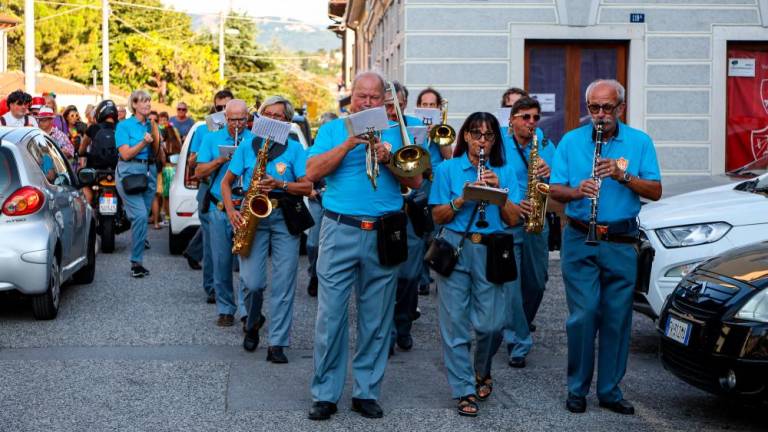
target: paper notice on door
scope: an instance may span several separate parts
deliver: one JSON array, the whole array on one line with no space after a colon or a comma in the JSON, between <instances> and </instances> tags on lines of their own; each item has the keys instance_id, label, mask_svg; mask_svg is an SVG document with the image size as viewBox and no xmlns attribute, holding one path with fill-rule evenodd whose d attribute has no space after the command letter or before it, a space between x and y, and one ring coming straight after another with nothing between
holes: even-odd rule
<instances>
[{"instance_id":1,"label":"paper notice on door","mask_svg":"<svg viewBox=\"0 0 768 432\"><path fill-rule=\"evenodd\" d=\"M728 76L733 77L755 77L755 59L751 58L730 58L728 62Z\"/></svg>"},{"instance_id":2,"label":"paper notice on door","mask_svg":"<svg viewBox=\"0 0 768 432\"><path fill-rule=\"evenodd\" d=\"M541 106L541 112L556 112L555 96L557 96L553 93L532 93L530 96L534 99L538 100Z\"/></svg>"}]
</instances>

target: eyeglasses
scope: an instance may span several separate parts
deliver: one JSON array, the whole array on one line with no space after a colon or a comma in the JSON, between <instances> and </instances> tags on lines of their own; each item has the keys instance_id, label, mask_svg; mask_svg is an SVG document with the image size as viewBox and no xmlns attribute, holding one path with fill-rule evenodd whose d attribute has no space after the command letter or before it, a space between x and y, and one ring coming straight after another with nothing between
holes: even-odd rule
<instances>
[{"instance_id":1,"label":"eyeglasses","mask_svg":"<svg viewBox=\"0 0 768 432\"><path fill-rule=\"evenodd\" d=\"M519 114L515 114L511 117L519 117L523 119L525 121L530 121L532 117L534 119L533 120L537 122L540 120L541 116L538 114L533 114L527 113L523 114L521 113L517 113Z\"/></svg>"},{"instance_id":2,"label":"eyeglasses","mask_svg":"<svg viewBox=\"0 0 768 432\"><path fill-rule=\"evenodd\" d=\"M591 114L598 114L602 110L605 114L610 114L614 112L618 105L611 104L605 103L607 104L588 104L587 107Z\"/></svg>"},{"instance_id":3,"label":"eyeglasses","mask_svg":"<svg viewBox=\"0 0 768 432\"><path fill-rule=\"evenodd\" d=\"M225 105L215 105L215 110L216 112L220 112L224 110L225 109Z\"/></svg>"},{"instance_id":4,"label":"eyeglasses","mask_svg":"<svg viewBox=\"0 0 768 432\"><path fill-rule=\"evenodd\" d=\"M278 120L282 121L285 120L285 115L281 113L276 113L265 111L260 115L274 120Z\"/></svg>"},{"instance_id":5,"label":"eyeglasses","mask_svg":"<svg viewBox=\"0 0 768 432\"><path fill-rule=\"evenodd\" d=\"M177 110L177 111L181 111L186 112L187 110L187 108L178 107Z\"/></svg>"},{"instance_id":6,"label":"eyeglasses","mask_svg":"<svg viewBox=\"0 0 768 432\"><path fill-rule=\"evenodd\" d=\"M491 142L495 140L495 133L491 131L490 131L483 133L478 130L471 130L469 132L472 139L480 141L481 140L485 139L485 141L490 142Z\"/></svg>"},{"instance_id":7,"label":"eyeglasses","mask_svg":"<svg viewBox=\"0 0 768 432\"><path fill-rule=\"evenodd\" d=\"M247 118L227 118L227 121L233 123L242 123L247 122Z\"/></svg>"}]
</instances>

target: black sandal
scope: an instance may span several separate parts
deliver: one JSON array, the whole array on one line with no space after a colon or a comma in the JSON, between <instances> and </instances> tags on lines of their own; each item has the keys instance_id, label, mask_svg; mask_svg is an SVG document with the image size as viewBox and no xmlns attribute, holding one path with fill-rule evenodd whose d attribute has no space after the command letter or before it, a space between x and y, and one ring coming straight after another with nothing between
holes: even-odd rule
<instances>
[{"instance_id":1,"label":"black sandal","mask_svg":"<svg viewBox=\"0 0 768 432\"><path fill-rule=\"evenodd\" d=\"M493 388L493 381L490 375L482 379L478 374L476 377L476 385L477 397L480 401L484 401L492 394Z\"/></svg>"},{"instance_id":2,"label":"black sandal","mask_svg":"<svg viewBox=\"0 0 768 432\"><path fill-rule=\"evenodd\" d=\"M472 417L476 417L478 413L479 409L478 405L476 401L476 397L473 393L460 398L457 407L457 411L459 415L463 416ZM471 411L472 408L475 411Z\"/></svg>"}]
</instances>

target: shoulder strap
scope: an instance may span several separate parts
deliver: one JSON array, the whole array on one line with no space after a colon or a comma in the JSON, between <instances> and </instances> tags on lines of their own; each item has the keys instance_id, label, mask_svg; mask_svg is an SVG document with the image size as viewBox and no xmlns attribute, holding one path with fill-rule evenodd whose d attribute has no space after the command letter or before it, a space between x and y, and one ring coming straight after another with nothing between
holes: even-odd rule
<instances>
[{"instance_id":1,"label":"shoulder strap","mask_svg":"<svg viewBox=\"0 0 768 432\"><path fill-rule=\"evenodd\" d=\"M465 230L459 243L456 250L456 254L459 255L463 247L464 242L469 231L480 206L479 203L475 205Z\"/></svg>"},{"instance_id":2,"label":"shoulder strap","mask_svg":"<svg viewBox=\"0 0 768 432\"><path fill-rule=\"evenodd\" d=\"M522 149L513 137L514 144L516 149L526 168L528 168L528 161L526 158Z\"/></svg>"},{"instance_id":3,"label":"shoulder strap","mask_svg":"<svg viewBox=\"0 0 768 432\"><path fill-rule=\"evenodd\" d=\"M0 125L4 126L8 125L7 124L6 120L4 116L0 116Z\"/></svg>"},{"instance_id":4,"label":"shoulder strap","mask_svg":"<svg viewBox=\"0 0 768 432\"><path fill-rule=\"evenodd\" d=\"M25 121L25 126L31 126L30 118L29 115L25 115L24 117Z\"/></svg>"},{"instance_id":5,"label":"shoulder strap","mask_svg":"<svg viewBox=\"0 0 768 432\"><path fill-rule=\"evenodd\" d=\"M275 159L284 153L287 150L288 144L287 141L285 145L271 145L268 151L268 156L267 160L271 161ZM258 155L258 152L263 142L263 139L259 137L255 137L252 142L252 146L254 154Z\"/></svg>"}]
</instances>

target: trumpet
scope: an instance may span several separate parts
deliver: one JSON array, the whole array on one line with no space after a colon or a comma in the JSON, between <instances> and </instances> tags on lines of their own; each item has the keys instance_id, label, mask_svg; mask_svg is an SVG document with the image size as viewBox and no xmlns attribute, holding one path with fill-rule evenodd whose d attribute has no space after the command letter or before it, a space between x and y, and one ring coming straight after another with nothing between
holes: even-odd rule
<instances>
[{"instance_id":1,"label":"trumpet","mask_svg":"<svg viewBox=\"0 0 768 432\"><path fill-rule=\"evenodd\" d=\"M439 147L452 145L456 138L456 132L451 126L447 124L447 108L448 100L443 99L441 108L442 112L441 123L432 129L429 134L429 141L436 143Z\"/></svg>"},{"instance_id":2,"label":"trumpet","mask_svg":"<svg viewBox=\"0 0 768 432\"><path fill-rule=\"evenodd\" d=\"M365 150L366 154L366 173L374 190L377 188L377 178L379 174L379 169L378 158L375 147L377 138L376 133L371 127L366 134L367 141Z\"/></svg>"},{"instance_id":3,"label":"trumpet","mask_svg":"<svg viewBox=\"0 0 768 432\"><path fill-rule=\"evenodd\" d=\"M392 162L389 167L394 174L401 177L414 177L431 168L430 154L423 147L415 145L410 141L396 92L395 86L390 82L388 87L394 106L403 146L392 155Z\"/></svg>"},{"instance_id":4,"label":"trumpet","mask_svg":"<svg viewBox=\"0 0 768 432\"><path fill-rule=\"evenodd\" d=\"M598 120L595 124L595 147L593 159L592 176L591 174L592 179L597 185L597 193L595 197L590 198L591 202L590 216L587 237L585 241L585 244L592 246L598 245L597 232L597 214L599 202L599 195L601 184L601 180L597 173L597 166L601 157L603 138L603 122Z\"/></svg>"}]
</instances>

